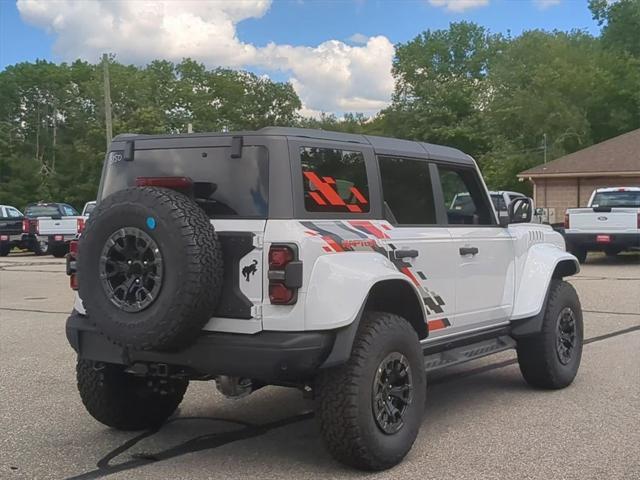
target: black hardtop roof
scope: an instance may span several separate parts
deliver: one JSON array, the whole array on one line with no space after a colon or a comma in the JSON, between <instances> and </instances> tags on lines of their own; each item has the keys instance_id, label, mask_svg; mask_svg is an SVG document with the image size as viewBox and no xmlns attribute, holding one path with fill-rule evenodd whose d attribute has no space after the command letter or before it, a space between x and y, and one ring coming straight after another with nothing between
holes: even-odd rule
<instances>
[{"instance_id":1,"label":"black hardtop roof","mask_svg":"<svg viewBox=\"0 0 640 480\"><path fill-rule=\"evenodd\" d=\"M280 136L292 138L304 138L370 145L378 154L411 157L428 158L474 165L473 160L470 156L455 148L422 142L377 136L356 134L314 129L310 129L290 127L265 127L259 130L233 132L150 135L142 134L119 134L112 140L116 142L124 142L137 139L158 139L200 137L264 136Z\"/></svg>"}]
</instances>

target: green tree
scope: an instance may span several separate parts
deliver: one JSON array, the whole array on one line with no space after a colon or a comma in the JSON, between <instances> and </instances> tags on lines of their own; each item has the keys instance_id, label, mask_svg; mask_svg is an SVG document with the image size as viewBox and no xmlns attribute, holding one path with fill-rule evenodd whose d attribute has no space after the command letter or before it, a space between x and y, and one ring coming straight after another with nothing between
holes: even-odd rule
<instances>
[{"instance_id":1,"label":"green tree","mask_svg":"<svg viewBox=\"0 0 640 480\"><path fill-rule=\"evenodd\" d=\"M640 0L618 0L614 2L606 0L589 0L589 7L595 20L603 27L601 38L605 46L623 50L640 59Z\"/></svg>"}]
</instances>

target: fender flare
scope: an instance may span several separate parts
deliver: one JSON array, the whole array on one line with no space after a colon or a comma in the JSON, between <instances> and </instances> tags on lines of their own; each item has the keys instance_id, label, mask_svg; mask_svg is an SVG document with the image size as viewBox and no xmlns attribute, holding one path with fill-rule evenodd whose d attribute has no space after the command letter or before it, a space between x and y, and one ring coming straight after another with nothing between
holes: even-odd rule
<instances>
[{"instance_id":1,"label":"fender flare","mask_svg":"<svg viewBox=\"0 0 640 480\"><path fill-rule=\"evenodd\" d=\"M350 252L346 254L339 253L320 257L315 263L311 274L305 302L305 331L335 329L336 335L333 348L321 368L325 368L343 363L349 358L354 338L363 315L372 289L377 285L386 281L398 281L408 286L415 296L420 308L420 312L426 328L427 313L420 293L408 277L399 271L387 257L375 252Z\"/></svg>"},{"instance_id":2,"label":"fender flare","mask_svg":"<svg viewBox=\"0 0 640 480\"><path fill-rule=\"evenodd\" d=\"M555 278L562 278L576 274L580 271L580 265L575 256L555 246L547 244L539 244L531 247L528 252L517 288L512 316L512 328L511 332L514 337L519 337L534 334L540 331L546 309L551 281Z\"/></svg>"}]
</instances>

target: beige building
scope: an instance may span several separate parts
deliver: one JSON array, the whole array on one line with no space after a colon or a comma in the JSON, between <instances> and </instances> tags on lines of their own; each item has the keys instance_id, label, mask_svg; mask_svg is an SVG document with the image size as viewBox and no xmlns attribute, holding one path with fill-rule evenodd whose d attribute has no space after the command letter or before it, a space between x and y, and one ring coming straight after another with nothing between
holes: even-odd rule
<instances>
[{"instance_id":1,"label":"beige building","mask_svg":"<svg viewBox=\"0 0 640 480\"><path fill-rule=\"evenodd\" d=\"M551 162L524 171L517 175L519 179L533 182L535 207L549 208L550 223L563 223L565 209L586 206L590 196L594 189L601 187L630 186L640 186L640 128L627 133L557 159Z\"/></svg>"}]
</instances>

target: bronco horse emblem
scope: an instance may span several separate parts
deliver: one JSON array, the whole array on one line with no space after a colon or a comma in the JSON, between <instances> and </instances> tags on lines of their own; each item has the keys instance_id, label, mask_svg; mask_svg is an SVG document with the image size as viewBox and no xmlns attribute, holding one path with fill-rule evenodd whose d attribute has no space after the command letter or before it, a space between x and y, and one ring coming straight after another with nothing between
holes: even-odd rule
<instances>
[{"instance_id":1,"label":"bronco horse emblem","mask_svg":"<svg viewBox=\"0 0 640 480\"><path fill-rule=\"evenodd\" d=\"M245 278L248 283L250 280L250 276L255 274L257 271L257 267L258 261L254 259L252 263L252 264L245 266L242 270L242 274Z\"/></svg>"}]
</instances>

